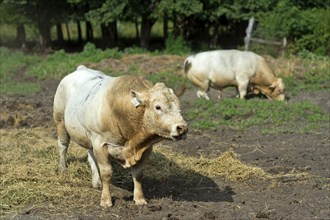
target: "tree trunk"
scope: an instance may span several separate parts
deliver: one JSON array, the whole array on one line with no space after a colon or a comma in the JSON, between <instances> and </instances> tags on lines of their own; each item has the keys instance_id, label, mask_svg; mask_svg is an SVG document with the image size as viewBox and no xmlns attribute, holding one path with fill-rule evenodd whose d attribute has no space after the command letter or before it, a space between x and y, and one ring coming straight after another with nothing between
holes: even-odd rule
<instances>
[{"instance_id":1,"label":"tree trunk","mask_svg":"<svg viewBox=\"0 0 330 220\"><path fill-rule=\"evenodd\" d=\"M163 36L165 42L168 37L168 16L167 12L164 12L163 23Z\"/></svg>"},{"instance_id":2,"label":"tree trunk","mask_svg":"<svg viewBox=\"0 0 330 220\"><path fill-rule=\"evenodd\" d=\"M108 40L109 36L108 35L106 24L102 23L101 24L100 26L101 28L102 39L104 46L108 47Z\"/></svg>"},{"instance_id":3,"label":"tree trunk","mask_svg":"<svg viewBox=\"0 0 330 220\"><path fill-rule=\"evenodd\" d=\"M139 26L138 21L139 20L135 19L135 25L136 35L136 39L139 39L140 35L139 37L140 34L139 33Z\"/></svg>"},{"instance_id":4,"label":"tree trunk","mask_svg":"<svg viewBox=\"0 0 330 220\"><path fill-rule=\"evenodd\" d=\"M79 20L77 20L77 24L78 36L78 44L80 45L82 42L82 30L81 25Z\"/></svg>"},{"instance_id":5,"label":"tree trunk","mask_svg":"<svg viewBox=\"0 0 330 220\"><path fill-rule=\"evenodd\" d=\"M50 26L48 22L42 22L38 24L40 44L41 47L46 48L51 46L51 39L50 30Z\"/></svg>"},{"instance_id":6,"label":"tree trunk","mask_svg":"<svg viewBox=\"0 0 330 220\"><path fill-rule=\"evenodd\" d=\"M107 24L101 24L102 39L105 46L108 47L113 47L116 45L118 38L117 23L118 22L114 21Z\"/></svg>"},{"instance_id":7,"label":"tree trunk","mask_svg":"<svg viewBox=\"0 0 330 220\"><path fill-rule=\"evenodd\" d=\"M173 37L175 38L179 36L180 34L180 27L178 19L178 17L174 11L173 20Z\"/></svg>"},{"instance_id":8,"label":"tree trunk","mask_svg":"<svg viewBox=\"0 0 330 220\"><path fill-rule=\"evenodd\" d=\"M151 37L151 30L153 25L155 21L154 21L146 16L144 16L142 17L141 28L140 45L143 48L148 48L150 43Z\"/></svg>"},{"instance_id":9,"label":"tree trunk","mask_svg":"<svg viewBox=\"0 0 330 220\"><path fill-rule=\"evenodd\" d=\"M23 24L16 26L16 40L19 45L22 48L20 49L25 49L26 47L26 35L25 28Z\"/></svg>"},{"instance_id":10,"label":"tree trunk","mask_svg":"<svg viewBox=\"0 0 330 220\"><path fill-rule=\"evenodd\" d=\"M109 23L108 29L110 37L110 47L114 47L116 45L118 38L117 23L116 19L115 21Z\"/></svg>"},{"instance_id":11,"label":"tree trunk","mask_svg":"<svg viewBox=\"0 0 330 220\"><path fill-rule=\"evenodd\" d=\"M93 31L92 26L90 21L86 21L86 37L88 42L93 41Z\"/></svg>"},{"instance_id":12,"label":"tree trunk","mask_svg":"<svg viewBox=\"0 0 330 220\"><path fill-rule=\"evenodd\" d=\"M217 21L214 26L214 28L213 32L211 36L210 43L210 48L215 49L217 45L218 38L219 32L219 24Z\"/></svg>"},{"instance_id":13,"label":"tree trunk","mask_svg":"<svg viewBox=\"0 0 330 220\"><path fill-rule=\"evenodd\" d=\"M56 26L57 37L58 45L63 46L64 44L64 40L63 36L62 25L61 23L57 23Z\"/></svg>"},{"instance_id":14,"label":"tree trunk","mask_svg":"<svg viewBox=\"0 0 330 220\"><path fill-rule=\"evenodd\" d=\"M67 22L65 22L66 29L67 33L68 40L71 45L71 37L69 27Z\"/></svg>"}]
</instances>

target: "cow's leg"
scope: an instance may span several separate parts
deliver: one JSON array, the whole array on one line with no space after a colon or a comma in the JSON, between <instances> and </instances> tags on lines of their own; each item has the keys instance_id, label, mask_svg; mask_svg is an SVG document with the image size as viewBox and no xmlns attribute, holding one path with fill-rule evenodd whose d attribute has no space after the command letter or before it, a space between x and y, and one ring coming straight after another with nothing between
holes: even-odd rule
<instances>
[{"instance_id":1,"label":"cow's leg","mask_svg":"<svg viewBox=\"0 0 330 220\"><path fill-rule=\"evenodd\" d=\"M101 201L100 205L106 208L109 207L113 206L112 199L111 201L110 186L110 182L112 174L112 167L109 160L109 156L107 148L108 147L103 146L96 148L94 146L93 152L97 161L97 163L99 167L100 175L102 183L102 190Z\"/></svg>"},{"instance_id":2,"label":"cow's leg","mask_svg":"<svg viewBox=\"0 0 330 220\"><path fill-rule=\"evenodd\" d=\"M142 188L143 168L147 159L148 159L152 150L152 147L149 147L144 153L141 159L138 164L132 167L131 173L133 180L134 184L133 199L134 200L136 205L142 205L147 204L147 202L144 196L144 194Z\"/></svg>"},{"instance_id":3,"label":"cow's leg","mask_svg":"<svg viewBox=\"0 0 330 220\"><path fill-rule=\"evenodd\" d=\"M188 76L190 80L194 85L198 87L197 96L199 98L204 98L208 100L209 100L207 93L209 90L209 81L208 79L204 80L201 80L193 74L189 74L189 76Z\"/></svg>"},{"instance_id":4,"label":"cow's leg","mask_svg":"<svg viewBox=\"0 0 330 220\"><path fill-rule=\"evenodd\" d=\"M203 98L207 100L209 100L209 95L208 97L207 93L209 90L209 82L208 80L206 81L200 82L198 86L197 97L199 98Z\"/></svg>"},{"instance_id":5,"label":"cow's leg","mask_svg":"<svg viewBox=\"0 0 330 220\"><path fill-rule=\"evenodd\" d=\"M90 163L92 174L92 184L93 188L101 188L102 183L101 182L100 178L99 169L97 162L92 149L89 149L88 154L88 162Z\"/></svg>"},{"instance_id":6,"label":"cow's leg","mask_svg":"<svg viewBox=\"0 0 330 220\"><path fill-rule=\"evenodd\" d=\"M238 80L238 86L239 94L241 99L244 99L247 93L248 83L249 85L249 80L247 79L245 80Z\"/></svg>"},{"instance_id":7,"label":"cow's leg","mask_svg":"<svg viewBox=\"0 0 330 220\"><path fill-rule=\"evenodd\" d=\"M236 87L236 96L234 97L239 98L240 96L240 95L238 87Z\"/></svg>"},{"instance_id":8,"label":"cow's leg","mask_svg":"<svg viewBox=\"0 0 330 220\"><path fill-rule=\"evenodd\" d=\"M218 90L218 94L217 98L220 99L222 98L222 91L220 90Z\"/></svg>"},{"instance_id":9,"label":"cow's leg","mask_svg":"<svg viewBox=\"0 0 330 220\"><path fill-rule=\"evenodd\" d=\"M62 176L66 171L67 166L66 161L66 155L70 141L70 137L67 131L63 122L63 120L59 121L55 121L57 130L58 138L58 144L60 156L59 167L59 172Z\"/></svg>"}]
</instances>

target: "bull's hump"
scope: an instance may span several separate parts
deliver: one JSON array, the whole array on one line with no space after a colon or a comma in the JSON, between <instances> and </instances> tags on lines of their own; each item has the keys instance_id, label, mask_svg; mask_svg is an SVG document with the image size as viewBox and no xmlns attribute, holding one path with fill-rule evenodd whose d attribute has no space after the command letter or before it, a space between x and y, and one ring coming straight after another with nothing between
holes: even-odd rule
<instances>
[{"instance_id":1,"label":"bull's hump","mask_svg":"<svg viewBox=\"0 0 330 220\"><path fill-rule=\"evenodd\" d=\"M114 82L115 88L116 90L127 91L131 90L131 89L139 91L145 90L150 88L153 86L151 82L140 77L131 75L122 75L124 76L117 77L115 84Z\"/></svg>"},{"instance_id":2,"label":"bull's hump","mask_svg":"<svg viewBox=\"0 0 330 220\"><path fill-rule=\"evenodd\" d=\"M87 67L83 65L79 65L77 68L77 72L79 70L86 70L87 68Z\"/></svg>"}]
</instances>

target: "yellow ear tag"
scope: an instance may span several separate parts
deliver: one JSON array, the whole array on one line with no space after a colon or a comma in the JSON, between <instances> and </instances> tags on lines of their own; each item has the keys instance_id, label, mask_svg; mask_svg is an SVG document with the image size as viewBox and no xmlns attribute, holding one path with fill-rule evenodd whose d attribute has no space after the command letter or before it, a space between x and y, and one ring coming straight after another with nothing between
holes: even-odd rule
<instances>
[{"instance_id":1,"label":"yellow ear tag","mask_svg":"<svg viewBox=\"0 0 330 220\"><path fill-rule=\"evenodd\" d=\"M142 103L136 98L132 98L134 99L131 99L132 104L136 107L137 107Z\"/></svg>"}]
</instances>

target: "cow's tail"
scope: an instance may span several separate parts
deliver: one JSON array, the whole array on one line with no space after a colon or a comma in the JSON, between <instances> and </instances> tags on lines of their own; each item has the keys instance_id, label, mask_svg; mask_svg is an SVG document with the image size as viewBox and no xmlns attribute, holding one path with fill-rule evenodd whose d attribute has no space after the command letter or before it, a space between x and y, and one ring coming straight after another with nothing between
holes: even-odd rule
<instances>
[{"instance_id":1,"label":"cow's tail","mask_svg":"<svg viewBox=\"0 0 330 220\"><path fill-rule=\"evenodd\" d=\"M187 74L189 70L191 67L191 61L189 56L184 62L183 68L184 70L184 74L183 81L179 89L176 94L177 94L178 97L182 96L184 93L186 89L186 80Z\"/></svg>"}]
</instances>

